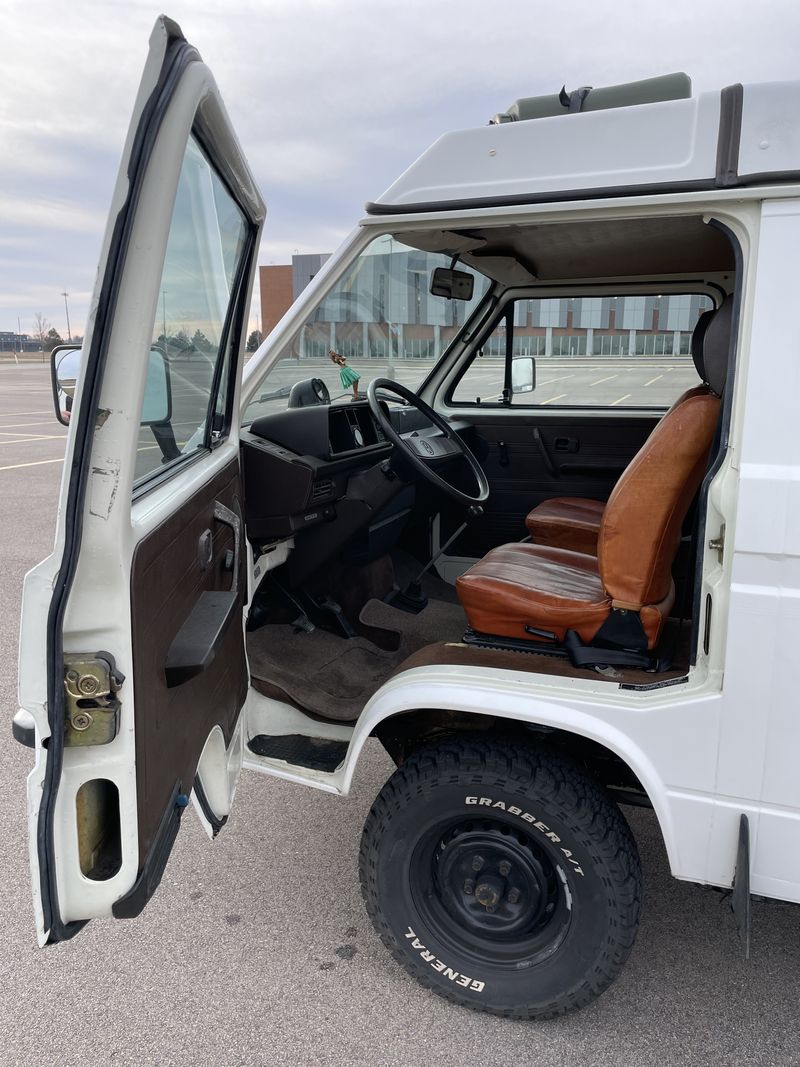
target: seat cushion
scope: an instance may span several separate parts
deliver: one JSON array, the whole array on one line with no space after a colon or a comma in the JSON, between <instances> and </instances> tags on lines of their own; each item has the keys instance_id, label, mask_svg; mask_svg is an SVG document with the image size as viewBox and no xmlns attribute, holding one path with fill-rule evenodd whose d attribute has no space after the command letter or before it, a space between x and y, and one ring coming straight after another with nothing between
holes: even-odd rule
<instances>
[{"instance_id":1,"label":"seat cushion","mask_svg":"<svg viewBox=\"0 0 800 1067\"><path fill-rule=\"evenodd\" d=\"M495 548L457 580L456 589L470 626L477 631L494 635L533 640L534 636L524 629L526 625L553 633L562 641L567 629L575 630L585 643L592 640L611 610L611 599L605 593L600 579L596 557L552 547L521 543L513 543Z\"/></svg>"},{"instance_id":2,"label":"seat cushion","mask_svg":"<svg viewBox=\"0 0 800 1067\"><path fill-rule=\"evenodd\" d=\"M597 539L605 504L596 500L566 497L560 497L545 501L533 509L526 517L526 525L534 543L597 556Z\"/></svg>"}]
</instances>

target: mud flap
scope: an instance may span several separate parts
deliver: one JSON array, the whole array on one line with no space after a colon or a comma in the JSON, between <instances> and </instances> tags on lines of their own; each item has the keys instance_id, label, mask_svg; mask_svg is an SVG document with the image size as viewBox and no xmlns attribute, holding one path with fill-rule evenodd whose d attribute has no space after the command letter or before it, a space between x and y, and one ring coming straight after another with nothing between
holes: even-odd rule
<instances>
[{"instance_id":1,"label":"mud flap","mask_svg":"<svg viewBox=\"0 0 800 1067\"><path fill-rule=\"evenodd\" d=\"M746 815L742 814L740 819L736 863L731 893L731 904L743 953L745 959L750 959L751 927L750 862L749 823Z\"/></svg>"}]
</instances>

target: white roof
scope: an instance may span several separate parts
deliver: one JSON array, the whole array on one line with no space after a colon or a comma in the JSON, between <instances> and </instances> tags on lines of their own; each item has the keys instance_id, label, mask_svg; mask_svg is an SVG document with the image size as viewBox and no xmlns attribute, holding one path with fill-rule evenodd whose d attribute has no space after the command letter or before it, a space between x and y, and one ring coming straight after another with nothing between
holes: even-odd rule
<instances>
[{"instance_id":1,"label":"white roof","mask_svg":"<svg viewBox=\"0 0 800 1067\"><path fill-rule=\"evenodd\" d=\"M432 144L367 210L373 214L622 195L653 192L719 188L800 178L800 82L737 85L691 98L503 123L448 133Z\"/></svg>"}]
</instances>

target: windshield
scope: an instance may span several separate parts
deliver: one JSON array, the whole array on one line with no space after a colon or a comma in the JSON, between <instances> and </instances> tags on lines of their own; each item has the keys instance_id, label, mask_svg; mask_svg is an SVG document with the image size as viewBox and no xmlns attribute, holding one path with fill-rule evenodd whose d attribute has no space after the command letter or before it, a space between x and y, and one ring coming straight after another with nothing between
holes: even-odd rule
<instances>
[{"instance_id":1,"label":"windshield","mask_svg":"<svg viewBox=\"0 0 800 1067\"><path fill-rule=\"evenodd\" d=\"M316 397L328 395L333 404L364 397L370 380L383 377L392 379L416 390L462 327L489 288L489 279L477 274L471 301L452 300L431 295L429 289L433 268L450 266L451 256L413 249L388 234L373 240L300 328L279 360L269 369L244 415L244 423L288 406L292 387L296 385L293 406L311 402L310 389ZM321 380L325 389L299 386L311 379Z\"/></svg>"}]
</instances>

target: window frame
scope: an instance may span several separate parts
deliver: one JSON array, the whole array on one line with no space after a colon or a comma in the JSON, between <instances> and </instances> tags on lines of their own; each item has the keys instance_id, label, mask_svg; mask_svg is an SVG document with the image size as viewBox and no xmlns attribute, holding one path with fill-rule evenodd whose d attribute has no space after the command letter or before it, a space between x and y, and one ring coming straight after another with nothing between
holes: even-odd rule
<instances>
[{"instance_id":1,"label":"window frame","mask_svg":"<svg viewBox=\"0 0 800 1067\"><path fill-rule=\"evenodd\" d=\"M597 297L660 296L707 296L716 309L724 298L725 292L717 282L695 278L671 279L662 281L627 282L612 286L605 282L598 284L574 284L536 289L529 287L507 289L499 295L495 308L482 325L468 349L439 389L443 410L453 417L457 412L494 411L523 412L529 414L533 412L605 413L612 410L610 405L521 403L514 403L512 398L495 400L490 402L455 399L454 393L476 359L482 346L507 314L509 306L513 307L519 300L574 299ZM631 413L652 414L667 411L668 405L651 405L635 404L612 408L616 414ZM503 374L504 384L510 380L509 349L513 359L513 327L512 336L507 346Z\"/></svg>"}]
</instances>

